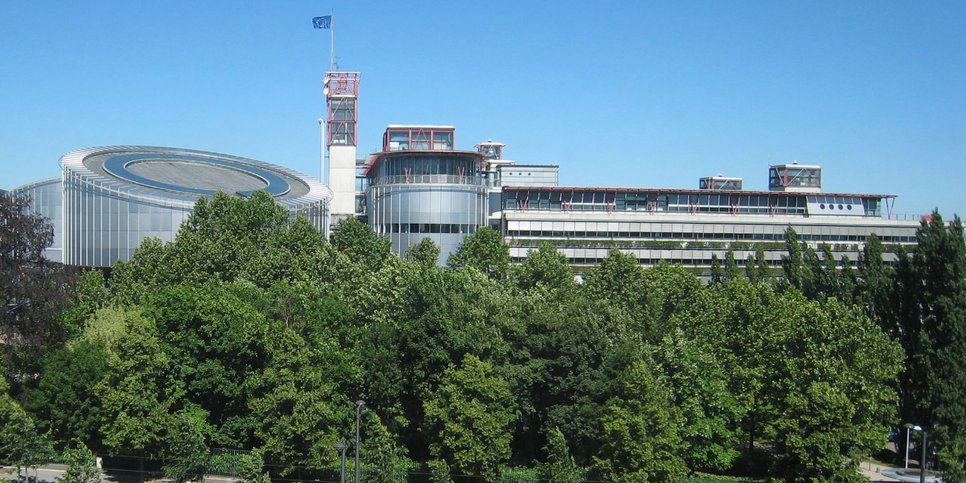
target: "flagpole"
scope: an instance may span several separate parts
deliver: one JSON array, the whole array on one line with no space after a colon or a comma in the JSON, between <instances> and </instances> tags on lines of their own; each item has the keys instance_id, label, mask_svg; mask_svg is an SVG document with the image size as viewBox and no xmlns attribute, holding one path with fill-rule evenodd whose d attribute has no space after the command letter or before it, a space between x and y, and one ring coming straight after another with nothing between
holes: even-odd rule
<instances>
[{"instance_id":1,"label":"flagpole","mask_svg":"<svg viewBox=\"0 0 966 483\"><path fill-rule=\"evenodd\" d=\"M334 14L331 14L330 29L330 71L334 71Z\"/></svg>"}]
</instances>

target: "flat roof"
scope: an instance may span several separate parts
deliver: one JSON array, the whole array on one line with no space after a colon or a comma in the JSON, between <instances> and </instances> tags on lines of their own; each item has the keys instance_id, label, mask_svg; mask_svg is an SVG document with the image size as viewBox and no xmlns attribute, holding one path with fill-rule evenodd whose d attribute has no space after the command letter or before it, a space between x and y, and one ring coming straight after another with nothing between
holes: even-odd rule
<instances>
[{"instance_id":1,"label":"flat roof","mask_svg":"<svg viewBox=\"0 0 966 483\"><path fill-rule=\"evenodd\" d=\"M888 194L863 194L851 193L803 192L758 191L744 190L715 190L664 188L622 188L586 187L568 187L564 186L548 187L531 187L507 186L502 189L508 191L577 191L618 192L685 194L705 195L709 194L742 195L794 196L830 196L872 198L896 198L898 195Z\"/></svg>"},{"instance_id":2,"label":"flat roof","mask_svg":"<svg viewBox=\"0 0 966 483\"><path fill-rule=\"evenodd\" d=\"M387 129L448 129L455 130L455 126L451 125L402 125L392 124L387 126Z\"/></svg>"}]
</instances>

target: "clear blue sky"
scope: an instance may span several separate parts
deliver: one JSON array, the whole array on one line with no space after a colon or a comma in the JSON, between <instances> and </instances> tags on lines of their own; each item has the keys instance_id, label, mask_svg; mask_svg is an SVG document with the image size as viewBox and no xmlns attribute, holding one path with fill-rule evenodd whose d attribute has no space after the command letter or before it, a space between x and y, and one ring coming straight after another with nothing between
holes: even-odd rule
<instances>
[{"instance_id":1,"label":"clear blue sky","mask_svg":"<svg viewBox=\"0 0 966 483\"><path fill-rule=\"evenodd\" d=\"M119 1L55 2L39 0L0 2L0 187L7 188L59 173L58 158L66 152L83 147L118 144L144 144L202 149L255 158L318 176L319 138L317 118L325 112L320 82L328 65L329 34L312 28L311 17L335 12L336 53L342 69L362 71L360 153L376 151L386 124L455 124L459 149L489 138L507 143L507 156L520 162L560 164L562 184L625 187L696 187L699 176L719 174L744 177L747 189L765 189L767 165L793 161L824 166L824 191L898 194L897 213L925 213L938 206L944 215L966 214L966 1L686 1L682 2L408 1Z\"/></svg>"}]
</instances>

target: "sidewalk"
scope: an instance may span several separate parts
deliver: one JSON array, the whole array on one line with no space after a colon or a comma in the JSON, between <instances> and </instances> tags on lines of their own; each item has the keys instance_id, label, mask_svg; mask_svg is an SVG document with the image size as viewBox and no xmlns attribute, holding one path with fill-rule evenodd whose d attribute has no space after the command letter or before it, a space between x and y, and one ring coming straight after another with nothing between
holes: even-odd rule
<instances>
[{"instance_id":1,"label":"sidewalk","mask_svg":"<svg viewBox=\"0 0 966 483\"><path fill-rule=\"evenodd\" d=\"M883 474L883 471L894 470L899 469L872 462L866 461L860 464L860 472L871 481L880 482L896 482L903 481Z\"/></svg>"}]
</instances>

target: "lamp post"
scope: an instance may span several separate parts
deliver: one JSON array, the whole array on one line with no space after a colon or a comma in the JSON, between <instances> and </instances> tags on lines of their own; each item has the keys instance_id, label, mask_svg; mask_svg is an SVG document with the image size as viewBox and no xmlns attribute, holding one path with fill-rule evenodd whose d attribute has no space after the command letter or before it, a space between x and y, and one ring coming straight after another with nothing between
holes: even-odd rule
<instances>
[{"instance_id":1,"label":"lamp post","mask_svg":"<svg viewBox=\"0 0 966 483\"><path fill-rule=\"evenodd\" d=\"M356 403L356 430L355 453L355 483L360 483L360 433L361 411L366 402L359 400Z\"/></svg>"},{"instance_id":2,"label":"lamp post","mask_svg":"<svg viewBox=\"0 0 966 483\"><path fill-rule=\"evenodd\" d=\"M904 468L908 469L909 465L909 457L910 435L912 430L920 431L923 429L917 425L912 425L911 423L907 423L903 425L906 429L906 443L904 447L905 453L905 463Z\"/></svg>"},{"instance_id":3,"label":"lamp post","mask_svg":"<svg viewBox=\"0 0 966 483\"><path fill-rule=\"evenodd\" d=\"M340 483L345 483L346 481L345 477L346 463L346 452L347 446L346 441L342 440L335 444L335 448L340 452L341 464Z\"/></svg>"}]
</instances>

